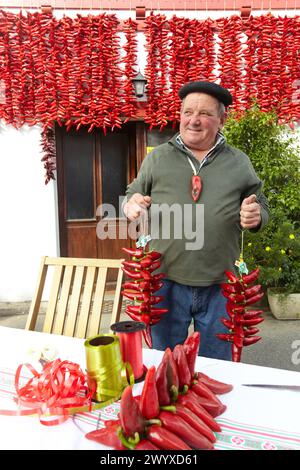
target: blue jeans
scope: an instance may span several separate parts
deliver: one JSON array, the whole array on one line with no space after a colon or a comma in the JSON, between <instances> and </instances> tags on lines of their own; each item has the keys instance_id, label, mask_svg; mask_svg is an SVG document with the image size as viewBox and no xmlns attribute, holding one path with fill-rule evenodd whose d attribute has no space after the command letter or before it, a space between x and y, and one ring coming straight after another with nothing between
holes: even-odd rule
<instances>
[{"instance_id":1,"label":"blue jeans","mask_svg":"<svg viewBox=\"0 0 300 470\"><path fill-rule=\"evenodd\" d=\"M200 332L200 344L199 355L212 358L227 360L231 360L231 343L220 340L216 337L216 333L228 333L227 329L220 320L220 317L227 316L225 307L227 299L223 296L219 285L214 285L206 287L193 287L180 284L168 280L164 280L164 286L155 294L164 296L164 300L156 306L169 309L168 313L163 315L162 320L156 325L152 327L153 349L164 350L168 347L174 348L176 344L182 344L188 335L188 329L193 319L194 323L194 330Z\"/></svg>"}]
</instances>

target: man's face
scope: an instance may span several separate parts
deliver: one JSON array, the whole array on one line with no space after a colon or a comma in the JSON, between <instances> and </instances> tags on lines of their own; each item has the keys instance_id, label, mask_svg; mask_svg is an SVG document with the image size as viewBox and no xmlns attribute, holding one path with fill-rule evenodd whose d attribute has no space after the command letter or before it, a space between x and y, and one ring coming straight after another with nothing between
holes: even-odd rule
<instances>
[{"instance_id":1,"label":"man's face","mask_svg":"<svg viewBox=\"0 0 300 470\"><path fill-rule=\"evenodd\" d=\"M190 93L185 98L183 102L180 117L180 134L185 144L190 148L196 150L209 150L214 145L218 131L224 126L224 117L220 116L219 109L219 102L214 97L204 93Z\"/></svg>"}]
</instances>

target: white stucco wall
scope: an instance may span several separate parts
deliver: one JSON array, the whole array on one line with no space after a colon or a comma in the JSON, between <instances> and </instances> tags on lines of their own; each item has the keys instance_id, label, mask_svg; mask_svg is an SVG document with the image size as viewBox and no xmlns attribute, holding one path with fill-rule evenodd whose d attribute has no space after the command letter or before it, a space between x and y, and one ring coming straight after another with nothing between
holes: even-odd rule
<instances>
[{"instance_id":1,"label":"white stucco wall","mask_svg":"<svg viewBox=\"0 0 300 470\"><path fill-rule=\"evenodd\" d=\"M41 161L40 136L40 129L38 125L33 128L25 126L18 131L11 126L0 125L0 157L1 161L0 182L0 210L1 218L0 241L0 302L7 301L18 301L31 299L36 283L41 255L57 255L57 230L55 194L56 190L56 183L51 182L45 187L43 165Z\"/></svg>"},{"instance_id":2,"label":"white stucco wall","mask_svg":"<svg viewBox=\"0 0 300 470\"><path fill-rule=\"evenodd\" d=\"M36 285L39 263L42 255L59 255L56 191L56 182L51 182L45 187L43 165L40 160L42 156L40 146L40 130L39 126L32 128L24 126L20 131L0 123L0 157L1 161L0 182L0 212L1 216L0 243L0 302L9 301L19 301L31 299ZM224 16L224 11L211 12L175 11L165 12L168 17L173 15L191 17L202 19L207 17L216 18ZM144 39L143 34L139 32L139 68L144 72L146 56L144 49ZM135 11L130 12L122 12L117 16L123 19L130 17L135 18ZM282 11L272 13L292 16L299 12L291 11L286 12ZM94 12L81 10L80 14L99 14L99 10ZM78 12L66 11L67 16L75 17ZM54 14L59 18L66 12L58 11ZM255 16L266 12L254 12ZM229 16L235 12L225 12Z\"/></svg>"}]
</instances>

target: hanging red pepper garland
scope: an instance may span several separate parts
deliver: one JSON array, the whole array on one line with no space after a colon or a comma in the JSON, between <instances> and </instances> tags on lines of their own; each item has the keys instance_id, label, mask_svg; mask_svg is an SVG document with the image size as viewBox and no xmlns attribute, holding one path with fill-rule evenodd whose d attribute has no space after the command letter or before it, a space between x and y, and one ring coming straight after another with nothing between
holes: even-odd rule
<instances>
[{"instance_id":1,"label":"hanging red pepper garland","mask_svg":"<svg viewBox=\"0 0 300 470\"><path fill-rule=\"evenodd\" d=\"M163 285L162 279L166 276L164 273L153 274L154 271L160 267L160 263L161 253L154 251L147 251L146 248L151 239L150 235L146 235L148 228L148 221L142 213L140 224L140 236L136 244L137 249L133 249L122 247L123 251L131 256L130 260L122 262L123 266L123 271L130 280L122 284L123 289L122 294L129 299L134 301L134 305L127 305L126 312L134 321L140 321L145 323L146 327L142 332L147 345L152 349L152 343L151 326L156 324L161 320L162 316L168 312L168 309L155 307L153 306L162 301L164 297L155 295L155 292L159 290Z\"/></svg>"},{"instance_id":2,"label":"hanging red pepper garland","mask_svg":"<svg viewBox=\"0 0 300 470\"><path fill-rule=\"evenodd\" d=\"M150 235L140 237L137 243L137 249L122 248L124 252L130 255L131 259L127 261L123 261L123 270L126 276L132 279L123 283L123 288L122 295L135 302L133 305L127 305L126 312L134 321L143 321L146 325L146 329L142 332L147 345L152 348L151 326L156 324L161 320L162 316L168 312L168 309L154 307L154 305L162 301L164 297L155 295L155 292L159 290L163 285L164 273L153 274L154 271L160 267L160 263L161 253L154 251L146 251L146 247L150 239Z\"/></svg>"},{"instance_id":3,"label":"hanging red pepper garland","mask_svg":"<svg viewBox=\"0 0 300 470\"><path fill-rule=\"evenodd\" d=\"M42 151L44 155L41 160L44 164L44 168L46 172L45 177L45 184L48 184L51 179L55 179L56 161L55 137L55 133L53 127L48 127L43 129L42 128L41 137L41 141Z\"/></svg>"},{"instance_id":4,"label":"hanging red pepper garland","mask_svg":"<svg viewBox=\"0 0 300 470\"><path fill-rule=\"evenodd\" d=\"M221 285L223 294L227 299L226 309L229 319L222 317L220 321L229 329L229 333L220 333L216 335L220 340L227 341L232 343L232 360L239 363L241 359L242 347L254 344L262 338L256 335L259 330L255 326L265 320L261 317L263 310L249 310L248 307L257 302L262 298L264 294L261 290L261 285L254 285L259 275L259 267L249 273L246 264L243 259L243 245L244 231L242 231L242 246L240 259L235 263L239 270L239 278L232 271L224 271L229 281Z\"/></svg>"},{"instance_id":5,"label":"hanging red pepper garland","mask_svg":"<svg viewBox=\"0 0 300 470\"><path fill-rule=\"evenodd\" d=\"M75 19L65 18L57 19L51 15L41 13L13 14L0 10L0 117L17 128L25 124L33 125L40 122L44 127L55 122L68 127L88 125L91 132L95 126L105 129L121 126L121 115L126 111L126 117L134 116L135 106L130 87L132 68L136 53L136 25L131 19L125 22L126 43L123 57L118 32L119 22L114 15L79 16ZM145 21L146 48L148 53L146 67L148 102L146 113L146 122L161 129L169 122L177 122L180 103L176 96L177 91L184 81L201 79L214 80L213 71L217 70L221 83L234 93L236 110L240 111L246 108L254 97L263 112L274 108L283 122L296 121L300 116L299 83L299 54L300 38L299 15L292 18L277 18L269 14L244 20L236 16L215 21L209 20L201 21L173 17L167 21L165 16L150 14ZM126 66L120 66L121 59Z\"/></svg>"}]
</instances>

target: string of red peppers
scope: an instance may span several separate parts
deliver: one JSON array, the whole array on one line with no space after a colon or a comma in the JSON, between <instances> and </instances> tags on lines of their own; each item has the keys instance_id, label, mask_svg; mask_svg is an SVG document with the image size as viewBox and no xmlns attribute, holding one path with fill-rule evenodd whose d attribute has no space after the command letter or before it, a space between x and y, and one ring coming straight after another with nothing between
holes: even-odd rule
<instances>
[{"instance_id":1,"label":"string of red peppers","mask_svg":"<svg viewBox=\"0 0 300 470\"><path fill-rule=\"evenodd\" d=\"M57 19L51 15L40 13L15 14L0 10L0 117L17 128L25 124L34 125L40 122L44 127L56 122L66 127L88 125L91 132L95 126L105 129L121 126L122 113L126 113L127 118L134 117L136 104L133 95L130 81L135 70L137 52L136 35L136 23L130 19L124 22L126 41L123 55L118 32L119 22L115 16L106 14ZM300 118L299 50L300 44L300 27L299 16L289 17L275 17L270 14L244 19L237 16L216 20L198 20L173 17L167 21L165 16L151 14L146 18L145 27L147 58L145 73L148 80L147 88L148 100L145 120L151 127L158 126L162 129L169 121L174 123L178 120L180 104L177 95L178 88L188 80L213 80L217 78L232 91L235 98L234 106L238 112L246 108L254 97L262 110L267 111L275 109L282 123L296 121Z\"/></svg>"},{"instance_id":2,"label":"string of red peppers","mask_svg":"<svg viewBox=\"0 0 300 470\"><path fill-rule=\"evenodd\" d=\"M125 77L125 82L123 88L123 98L122 113L125 117L125 122L131 119L136 117L137 109L137 103L132 84L132 78L136 75L136 71L135 66L137 62L137 41L136 37L137 23L130 18L124 21L123 26L124 31L126 40L126 43L123 47L126 53L124 73Z\"/></svg>"},{"instance_id":3,"label":"string of red peppers","mask_svg":"<svg viewBox=\"0 0 300 470\"><path fill-rule=\"evenodd\" d=\"M56 169L56 160L55 137L55 133L53 127L48 127L43 129L41 133L41 143L42 151L44 155L41 160L44 164L44 168L46 172L45 179L45 184L48 184L51 179L55 179L54 173Z\"/></svg>"},{"instance_id":4,"label":"string of red peppers","mask_svg":"<svg viewBox=\"0 0 300 470\"><path fill-rule=\"evenodd\" d=\"M233 389L232 385L222 383L200 372L195 372L195 363L199 348L200 335L197 331L187 338L183 345L177 345L172 352L168 347L165 351L162 360L157 369L153 366L148 369L141 395L133 397L132 392L132 387L128 386L123 392L120 405L119 419L105 422L105 427L86 434L87 438L118 450L124 449L147 450L171 450L212 449L216 438L214 433L222 431L215 418L224 412L226 408L216 395L227 393Z\"/></svg>"},{"instance_id":5,"label":"string of red peppers","mask_svg":"<svg viewBox=\"0 0 300 470\"><path fill-rule=\"evenodd\" d=\"M254 344L262 338L256 335L260 329L254 327L265 320L261 317L263 310L256 310L248 309L249 306L256 303L262 298L264 294L261 290L261 285L253 285L258 278L259 272L259 267L248 274L238 277L230 271L224 271L228 279L228 283L221 284L223 294L227 299L226 309L229 319L222 317L220 321L229 329L229 333L220 333L216 335L220 340L227 341L232 343L232 360L239 363L241 359L242 347Z\"/></svg>"},{"instance_id":6,"label":"string of red peppers","mask_svg":"<svg viewBox=\"0 0 300 470\"><path fill-rule=\"evenodd\" d=\"M126 313L135 321L141 321L146 324L146 328L143 332L144 338L149 348L152 348L151 326L156 324L161 320L162 316L168 312L168 309L154 307L154 305L162 301L164 296L154 295L163 285L164 273L153 274L154 271L160 267L160 263L161 253L154 251L145 251L144 248L131 249L123 247L123 251L131 256L131 260L122 261L124 274L131 280L123 283L123 288L122 295L127 298L134 301L134 305L126 305Z\"/></svg>"},{"instance_id":7,"label":"string of red peppers","mask_svg":"<svg viewBox=\"0 0 300 470\"><path fill-rule=\"evenodd\" d=\"M33 125L40 122L45 128L57 121L59 125L74 126L78 129L83 125L88 125L90 133L95 126L105 129L121 126L122 112L127 111L129 118L134 116L136 106L130 81L137 74L134 69L137 54L136 23L130 20L124 22L126 41L123 54L118 30L120 21L113 14L78 16L74 19L66 17L58 19L49 14L24 12L16 14L0 10L0 117L17 128L24 124ZM121 60L124 65L124 70L121 65Z\"/></svg>"}]
</instances>

